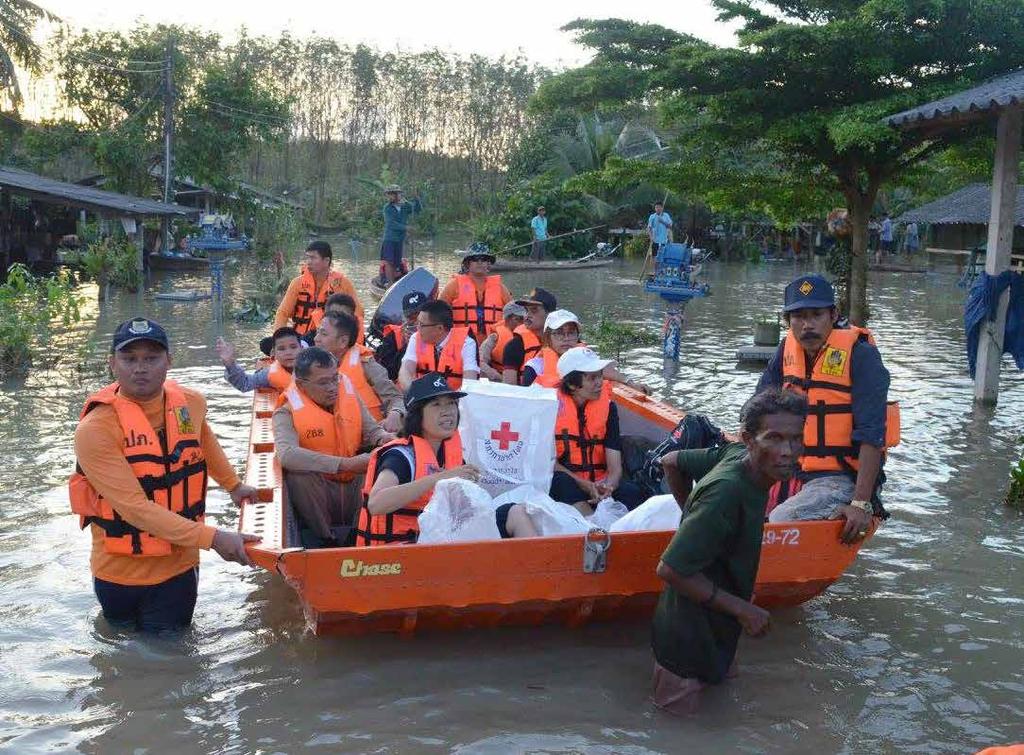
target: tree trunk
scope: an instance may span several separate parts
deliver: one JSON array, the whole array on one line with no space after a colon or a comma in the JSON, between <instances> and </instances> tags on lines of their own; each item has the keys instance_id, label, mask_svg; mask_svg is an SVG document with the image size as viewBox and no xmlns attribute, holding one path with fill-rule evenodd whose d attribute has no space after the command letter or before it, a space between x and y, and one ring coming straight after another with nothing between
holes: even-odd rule
<instances>
[{"instance_id":1,"label":"tree trunk","mask_svg":"<svg viewBox=\"0 0 1024 755\"><path fill-rule=\"evenodd\" d=\"M865 326L869 318L867 299L868 243L868 226L871 210L878 190L870 190L866 193L847 192L847 206L850 225L850 270L848 288L849 311L848 316L852 324Z\"/></svg>"}]
</instances>

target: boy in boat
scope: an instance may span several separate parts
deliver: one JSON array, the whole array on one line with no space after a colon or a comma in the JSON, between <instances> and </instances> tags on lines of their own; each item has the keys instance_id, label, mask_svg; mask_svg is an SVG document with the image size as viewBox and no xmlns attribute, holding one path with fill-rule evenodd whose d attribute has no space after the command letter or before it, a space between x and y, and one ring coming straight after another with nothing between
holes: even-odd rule
<instances>
[{"instance_id":1,"label":"boy in boat","mask_svg":"<svg viewBox=\"0 0 1024 755\"><path fill-rule=\"evenodd\" d=\"M480 345L479 350L481 375L495 382L503 382L503 356L505 347L513 338L515 329L522 325L527 312L525 307L515 302L509 302L503 306L502 312L503 320L495 326L494 330Z\"/></svg>"},{"instance_id":2,"label":"boy in boat","mask_svg":"<svg viewBox=\"0 0 1024 755\"><path fill-rule=\"evenodd\" d=\"M423 293L414 291L407 294L403 297L402 306L404 321L400 324L391 324L384 326L380 343L374 354L375 360L387 370L389 378L393 381L397 381L403 356L410 338L416 332L419 309L427 300L427 296Z\"/></svg>"},{"instance_id":3,"label":"boy in boat","mask_svg":"<svg viewBox=\"0 0 1024 755\"><path fill-rule=\"evenodd\" d=\"M408 390L414 380L432 372L441 372L455 390L462 386L462 379L477 379L479 372L477 361L477 345L466 328L454 328L452 309L446 302L435 300L428 302L421 307L417 316L417 332L411 335L403 358L398 380L400 387Z\"/></svg>"},{"instance_id":4,"label":"boy in boat","mask_svg":"<svg viewBox=\"0 0 1024 755\"><path fill-rule=\"evenodd\" d=\"M568 350L557 361L557 370L561 378L558 390L559 404L555 427L556 459L549 495L555 500L575 506L585 516L591 515L599 500L610 497L626 505L631 511L646 498L642 489L633 483L623 479L622 446L617 405L611 399L608 391L603 390L604 371L612 361L601 359L587 347L576 347Z\"/></svg>"},{"instance_id":5,"label":"boy in boat","mask_svg":"<svg viewBox=\"0 0 1024 755\"><path fill-rule=\"evenodd\" d=\"M720 683L731 674L740 633L760 638L769 628L769 613L751 602L759 562L768 490L776 481L788 479L796 472L808 404L803 397L775 388L761 393L748 400L741 413L741 442L714 448L671 452L662 459L670 489L683 510L680 525L658 563L657 574L665 583L652 623L652 647L654 654L653 698L656 706L677 715L695 712L699 692L707 685Z\"/></svg>"},{"instance_id":6,"label":"boy in boat","mask_svg":"<svg viewBox=\"0 0 1024 755\"><path fill-rule=\"evenodd\" d=\"M371 416L357 394L350 380L339 372L337 360L329 352L314 346L302 351L296 360L292 382L282 395L272 418L276 454L283 470L290 501L303 525L302 539L305 547L333 547L349 544L354 534L352 529L361 504L361 492L363 477L369 458L367 451L393 439Z\"/></svg>"},{"instance_id":7,"label":"boy in boat","mask_svg":"<svg viewBox=\"0 0 1024 755\"><path fill-rule=\"evenodd\" d=\"M275 314L274 329L282 327L290 321L301 337L313 329L313 318L315 311L323 309L328 298L334 293L347 293L356 303L356 319L363 319L363 311L351 281L342 273L331 269L333 253L329 243L317 240L310 243L306 249L302 273L291 281Z\"/></svg>"},{"instance_id":8,"label":"boy in boat","mask_svg":"<svg viewBox=\"0 0 1024 755\"><path fill-rule=\"evenodd\" d=\"M315 345L331 353L339 364L339 372L347 377L372 417L389 432L397 432L401 427L404 414L404 405L401 393L387 375L386 370L373 359L372 351L356 342L359 325L353 316L342 313L329 313L322 320L315 339Z\"/></svg>"},{"instance_id":9,"label":"boy in boat","mask_svg":"<svg viewBox=\"0 0 1024 755\"><path fill-rule=\"evenodd\" d=\"M166 379L171 362L168 336L160 325L143 317L123 322L114 333L108 365L116 381L86 399L74 438L77 466L69 484L72 513L79 514L82 527L90 526L92 542L91 565L96 595L107 621L148 632L179 629L190 625L197 597L199 549L213 550L225 560L251 565L244 544L260 538L204 524L208 475L223 487L236 505L257 495L255 489L242 483L228 461L206 419L208 406L200 394Z\"/></svg>"},{"instance_id":10,"label":"boy in boat","mask_svg":"<svg viewBox=\"0 0 1024 755\"><path fill-rule=\"evenodd\" d=\"M476 241L463 257L461 273L453 276L437 298L448 303L452 306L454 327L467 327L478 344L492 334L502 315L502 308L513 299L510 292L502 283L500 275L489 275L490 268L496 259L485 244Z\"/></svg>"},{"instance_id":11,"label":"boy in boat","mask_svg":"<svg viewBox=\"0 0 1024 755\"><path fill-rule=\"evenodd\" d=\"M458 430L459 418L458 399L466 395L451 388L443 375L434 371L414 380L405 398L408 412L400 438L374 451L366 474L365 503L360 513L357 545L371 546L415 542L419 533L418 518L430 499L435 485L442 480L456 478L477 481L481 472L472 465L464 463ZM507 504L496 509L495 520L502 537L536 537L537 533L523 506L516 504Z\"/></svg>"},{"instance_id":12,"label":"boy in boat","mask_svg":"<svg viewBox=\"0 0 1024 755\"><path fill-rule=\"evenodd\" d=\"M399 186L392 184L385 189L385 195L388 200L383 209L384 229L380 255L382 263L383 282L388 286L399 278L399 271L404 270L403 251L409 221L412 216L422 211L422 203L419 197L414 197L412 202L402 200L402 190Z\"/></svg>"},{"instance_id":13,"label":"boy in boat","mask_svg":"<svg viewBox=\"0 0 1024 755\"><path fill-rule=\"evenodd\" d=\"M530 292L515 301L526 309L525 322L514 330L514 335L503 350L503 383L519 386L524 367L527 361L537 355L541 347L541 339L546 318L549 313L557 309L557 301L554 295L542 288L535 288Z\"/></svg>"},{"instance_id":14,"label":"boy in boat","mask_svg":"<svg viewBox=\"0 0 1024 755\"><path fill-rule=\"evenodd\" d=\"M785 288L784 316L790 330L760 379L757 391L779 386L807 396L810 408L805 434L805 449L798 478L800 489L770 510L769 522L845 518L841 539L848 543L867 536L873 515L886 516L878 498L885 447L895 444L898 433L898 413L888 416L888 390L891 380L869 330L853 326L837 328L838 313L832 285L820 275L799 276Z\"/></svg>"},{"instance_id":15,"label":"boy in boat","mask_svg":"<svg viewBox=\"0 0 1024 755\"><path fill-rule=\"evenodd\" d=\"M270 365L248 373L237 363L235 346L220 336L217 341L216 350L225 368L225 379L240 392L249 392L257 389L274 388L280 391L285 389L291 381L294 363L303 345L297 332L288 326L276 329L272 336L272 346L270 356L274 359Z\"/></svg>"}]
</instances>

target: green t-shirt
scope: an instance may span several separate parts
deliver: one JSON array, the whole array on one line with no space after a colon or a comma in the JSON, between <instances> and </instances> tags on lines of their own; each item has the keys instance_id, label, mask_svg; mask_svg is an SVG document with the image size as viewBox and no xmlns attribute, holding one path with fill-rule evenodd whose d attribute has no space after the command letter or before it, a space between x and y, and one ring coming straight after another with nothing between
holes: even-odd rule
<instances>
[{"instance_id":1,"label":"green t-shirt","mask_svg":"<svg viewBox=\"0 0 1024 755\"><path fill-rule=\"evenodd\" d=\"M733 443L719 448L679 451L678 468L696 482L687 502L679 528L660 559L682 577L700 572L721 589L748 601L752 595L758 569L768 489L757 486L745 467L746 450L742 443ZM702 607L677 593L671 586L666 585L659 599L652 625L652 647L659 664L681 677L696 678L707 683L719 683L731 665L741 631L740 623L732 616Z\"/></svg>"}]
</instances>

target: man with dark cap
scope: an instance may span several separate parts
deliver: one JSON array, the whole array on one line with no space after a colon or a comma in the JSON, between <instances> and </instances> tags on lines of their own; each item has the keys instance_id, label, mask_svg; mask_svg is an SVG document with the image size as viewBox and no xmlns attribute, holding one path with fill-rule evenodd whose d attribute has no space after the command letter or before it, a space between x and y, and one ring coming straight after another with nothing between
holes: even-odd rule
<instances>
[{"instance_id":1,"label":"man with dark cap","mask_svg":"<svg viewBox=\"0 0 1024 755\"><path fill-rule=\"evenodd\" d=\"M555 296L539 286L515 301L526 309L525 322L515 329L513 337L506 346L503 353L503 382L507 384L519 385L524 366L528 360L537 355L542 346L541 339L547 315L558 308Z\"/></svg>"},{"instance_id":2,"label":"man with dark cap","mask_svg":"<svg viewBox=\"0 0 1024 755\"><path fill-rule=\"evenodd\" d=\"M397 380L401 365L401 361L410 338L417 328L417 317L420 309L428 300L428 295L415 291L406 294L403 298L402 305L404 320L401 324L387 324L383 329L381 342L374 353L375 360L387 370L389 378L393 381Z\"/></svg>"},{"instance_id":3,"label":"man with dark cap","mask_svg":"<svg viewBox=\"0 0 1024 755\"><path fill-rule=\"evenodd\" d=\"M206 418L207 404L200 394L165 378L172 363L167 334L159 324L142 317L121 323L114 335L108 365L116 381L87 398L75 434L76 470L69 483L72 512L79 515L82 528L90 526L92 538L91 566L95 592L108 622L153 632L189 626L197 598L199 549L213 550L225 560L251 565L244 545L259 538L204 524L208 476L228 491L235 505L254 497L257 490L242 483L225 456Z\"/></svg>"},{"instance_id":4,"label":"man with dark cap","mask_svg":"<svg viewBox=\"0 0 1024 755\"><path fill-rule=\"evenodd\" d=\"M777 505L769 513L770 522L816 519L846 519L841 538L850 543L866 535L873 515L885 516L878 498L885 448L898 442L898 411L889 409L887 398L890 378L869 330L855 326L837 327L838 314L832 285L820 275L805 275L791 282L785 290L784 316L790 330L759 381L757 392L778 386L807 396L809 408L805 426L805 449L800 461L800 490Z\"/></svg>"},{"instance_id":5,"label":"man with dark cap","mask_svg":"<svg viewBox=\"0 0 1024 755\"><path fill-rule=\"evenodd\" d=\"M499 275L490 275L490 267L497 260L485 243L475 242L463 256L461 273L454 275L438 296L440 300L447 302L452 306L454 327L467 327L478 344L482 343L502 320L502 307L513 299L511 294L503 284Z\"/></svg>"}]
</instances>

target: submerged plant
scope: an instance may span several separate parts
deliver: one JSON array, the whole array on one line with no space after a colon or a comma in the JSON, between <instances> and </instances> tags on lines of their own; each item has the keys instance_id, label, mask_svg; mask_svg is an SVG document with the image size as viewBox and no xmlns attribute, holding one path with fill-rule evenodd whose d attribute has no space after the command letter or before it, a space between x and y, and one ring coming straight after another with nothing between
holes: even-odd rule
<instances>
[{"instance_id":1,"label":"submerged plant","mask_svg":"<svg viewBox=\"0 0 1024 755\"><path fill-rule=\"evenodd\" d=\"M1010 485L1004 500L1005 504L1019 510L1024 510L1024 457L1023 457L1010 467Z\"/></svg>"},{"instance_id":2,"label":"submerged plant","mask_svg":"<svg viewBox=\"0 0 1024 755\"><path fill-rule=\"evenodd\" d=\"M628 349L646 347L657 345L660 341L660 337L656 334L637 325L625 323L603 316L599 319L597 327L593 332L593 341L598 351L605 356L613 355L620 367L623 362L622 356Z\"/></svg>"},{"instance_id":3,"label":"submerged plant","mask_svg":"<svg viewBox=\"0 0 1024 755\"><path fill-rule=\"evenodd\" d=\"M76 283L72 274L65 269L52 276L35 277L24 264L10 266L6 279L0 286L0 378L24 374L56 331L78 321L81 298L76 291Z\"/></svg>"}]
</instances>

